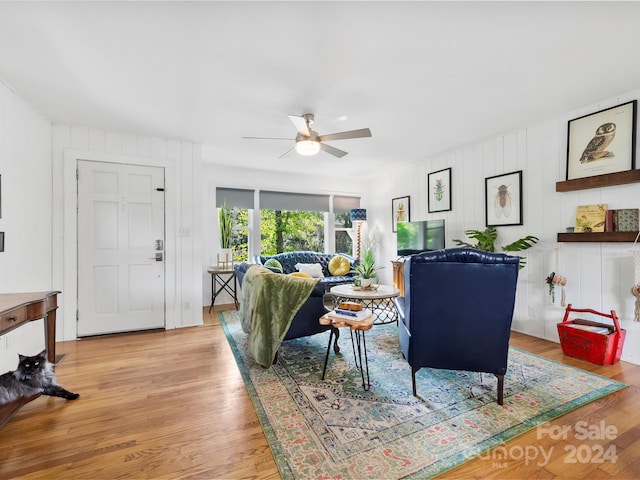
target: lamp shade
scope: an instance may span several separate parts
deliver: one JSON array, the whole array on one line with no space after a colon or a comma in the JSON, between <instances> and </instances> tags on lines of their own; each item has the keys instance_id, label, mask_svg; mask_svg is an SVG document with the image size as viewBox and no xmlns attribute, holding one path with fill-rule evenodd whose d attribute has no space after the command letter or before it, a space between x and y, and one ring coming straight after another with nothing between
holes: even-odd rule
<instances>
[{"instance_id":1,"label":"lamp shade","mask_svg":"<svg viewBox=\"0 0 640 480\"><path fill-rule=\"evenodd\" d=\"M351 209L350 212L350 217L352 221L352 222L365 221L366 221L366 209L359 208L357 209Z\"/></svg>"}]
</instances>

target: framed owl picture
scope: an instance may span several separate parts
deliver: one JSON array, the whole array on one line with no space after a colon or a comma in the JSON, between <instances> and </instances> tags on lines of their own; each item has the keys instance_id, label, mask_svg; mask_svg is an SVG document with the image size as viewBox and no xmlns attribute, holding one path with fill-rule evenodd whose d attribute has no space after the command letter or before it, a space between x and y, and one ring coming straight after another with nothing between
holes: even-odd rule
<instances>
[{"instance_id":1,"label":"framed owl picture","mask_svg":"<svg viewBox=\"0 0 640 480\"><path fill-rule=\"evenodd\" d=\"M567 162L567 172L566 179L569 180L630 170L635 168L635 148L637 99L629 102L568 121Z\"/></svg>"}]
</instances>

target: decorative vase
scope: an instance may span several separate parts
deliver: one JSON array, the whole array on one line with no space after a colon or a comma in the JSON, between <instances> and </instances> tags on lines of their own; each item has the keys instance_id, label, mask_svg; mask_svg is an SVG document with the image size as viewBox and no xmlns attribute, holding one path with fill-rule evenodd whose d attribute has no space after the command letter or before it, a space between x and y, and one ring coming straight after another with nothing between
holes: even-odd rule
<instances>
[{"instance_id":1,"label":"decorative vase","mask_svg":"<svg viewBox=\"0 0 640 480\"><path fill-rule=\"evenodd\" d=\"M360 283L361 287L366 288L370 287L373 282L373 279L369 278L362 278Z\"/></svg>"},{"instance_id":2,"label":"decorative vase","mask_svg":"<svg viewBox=\"0 0 640 480\"><path fill-rule=\"evenodd\" d=\"M233 252L232 248L221 248L219 253L217 255L217 263L218 267L227 268L231 268L233 261Z\"/></svg>"}]
</instances>

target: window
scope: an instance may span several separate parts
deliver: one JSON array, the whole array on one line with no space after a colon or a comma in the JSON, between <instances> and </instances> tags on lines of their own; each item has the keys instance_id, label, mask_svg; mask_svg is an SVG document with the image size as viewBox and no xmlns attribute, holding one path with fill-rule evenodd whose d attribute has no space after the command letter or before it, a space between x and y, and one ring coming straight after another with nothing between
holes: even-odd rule
<instances>
[{"instance_id":1,"label":"window","mask_svg":"<svg viewBox=\"0 0 640 480\"><path fill-rule=\"evenodd\" d=\"M327 252L333 249L334 244L336 253L353 254L352 226L350 216L350 209L360 207L360 197L333 196L333 215L330 209L332 198L328 195L267 191L259 191L260 212L254 210L255 190L217 187L216 192L216 207L224 205L231 209L234 222L232 237L232 243L235 261L248 261L254 254L269 255L286 252L303 250ZM333 237L333 241L327 241L326 236Z\"/></svg>"},{"instance_id":2,"label":"window","mask_svg":"<svg viewBox=\"0 0 640 480\"><path fill-rule=\"evenodd\" d=\"M334 213L335 248L335 253L344 253L349 255L353 255L352 224L349 213Z\"/></svg>"},{"instance_id":3,"label":"window","mask_svg":"<svg viewBox=\"0 0 640 480\"><path fill-rule=\"evenodd\" d=\"M261 255L273 255L279 253L304 250L320 252L324 251L324 212L261 209L260 213L261 221Z\"/></svg>"},{"instance_id":4,"label":"window","mask_svg":"<svg viewBox=\"0 0 640 480\"><path fill-rule=\"evenodd\" d=\"M233 257L234 261L239 262L248 261L249 257L248 249L249 235L249 210L235 207L232 210L233 226L231 239L231 243L233 251Z\"/></svg>"},{"instance_id":5,"label":"window","mask_svg":"<svg viewBox=\"0 0 640 480\"><path fill-rule=\"evenodd\" d=\"M250 231L249 224L250 212L253 207L254 197L254 191L250 190L223 188L216 188L216 205L218 208L225 204L231 210L233 223L231 242L233 253L233 260L239 262L249 260L249 246Z\"/></svg>"},{"instance_id":6,"label":"window","mask_svg":"<svg viewBox=\"0 0 640 480\"><path fill-rule=\"evenodd\" d=\"M354 255L354 245L352 225L350 214L351 209L360 207L360 197L334 196L333 201L334 221L335 243L335 253L344 253L350 255Z\"/></svg>"}]
</instances>

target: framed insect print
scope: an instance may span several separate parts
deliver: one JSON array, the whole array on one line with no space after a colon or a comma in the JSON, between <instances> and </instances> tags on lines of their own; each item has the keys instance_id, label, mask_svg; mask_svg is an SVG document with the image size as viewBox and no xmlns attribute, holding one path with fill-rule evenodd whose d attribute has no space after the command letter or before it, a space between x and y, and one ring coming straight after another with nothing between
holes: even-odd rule
<instances>
[{"instance_id":1,"label":"framed insect print","mask_svg":"<svg viewBox=\"0 0 640 480\"><path fill-rule=\"evenodd\" d=\"M395 232L397 231L397 222L410 222L410 196L405 196L392 199L392 231Z\"/></svg>"},{"instance_id":2,"label":"framed insect print","mask_svg":"<svg viewBox=\"0 0 640 480\"><path fill-rule=\"evenodd\" d=\"M429 173L427 177L428 197L428 212L431 213L435 212L448 211L452 209L451 200L452 189L451 184L451 168L447 168L436 172Z\"/></svg>"},{"instance_id":3,"label":"framed insect print","mask_svg":"<svg viewBox=\"0 0 640 480\"><path fill-rule=\"evenodd\" d=\"M637 99L629 102L568 121L567 160L567 180L630 170L635 168L635 148Z\"/></svg>"},{"instance_id":4,"label":"framed insect print","mask_svg":"<svg viewBox=\"0 0 640 480\"><path fill-rule=\"evenodd\" d=\"M523 225L522 182L522 170L510 173L485 178L485 200L486 226L498 226Z\"/></svg>"}]
</instances>

